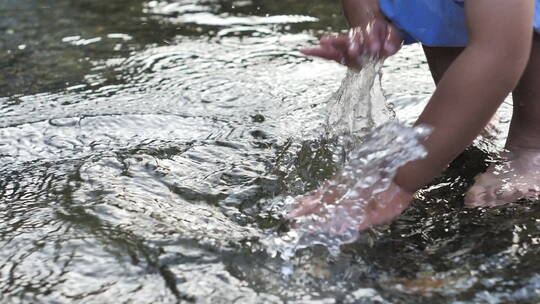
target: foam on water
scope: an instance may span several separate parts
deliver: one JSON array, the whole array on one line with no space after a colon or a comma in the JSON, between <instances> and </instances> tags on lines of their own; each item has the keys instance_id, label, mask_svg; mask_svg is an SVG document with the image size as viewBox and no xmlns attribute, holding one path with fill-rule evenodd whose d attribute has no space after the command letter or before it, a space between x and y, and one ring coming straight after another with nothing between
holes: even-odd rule
<instances>
[{"instance_id":1,"label":"foam on water","mask_svg":"<svg viewBox=\"0 0 540 304\"><path fill-rule=\"evenodd\" d=\"M408 127L392 121L394 112L387 106L380 84L382 63L370 60L361 71L349 70L340 88L328 102L327 115L326 135L335 139L334 153L336 157L344 157L344 165L332 179L326 182L325 191L317 199L317 211L295 219L290 231L278 236L272 235L263 241L267 246L267 250L273 257L279 253L284 260L289 260L298 250L315 245L324 245L332 255L338 256L342 244L354 242L359 236L358 228L364 219L367 204L373 196L388 189L398 168L409 162L423 158L427 153L421 142L432 130L426 126ZM298 204L298 199L289 196L280 204L283 217ZM332 204L325 203L327 197L331 197Z\"/></svg>"}]
</instances>

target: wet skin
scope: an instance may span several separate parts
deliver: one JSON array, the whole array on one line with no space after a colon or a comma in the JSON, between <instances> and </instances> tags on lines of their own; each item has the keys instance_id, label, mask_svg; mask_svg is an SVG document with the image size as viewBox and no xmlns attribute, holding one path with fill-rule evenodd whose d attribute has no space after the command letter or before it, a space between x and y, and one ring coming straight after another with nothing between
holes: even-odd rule
<instances>
[{"instance_id":1,"label":"wet skin","mask_svg":"<svg viewBox=\"0 0 540 304\"><path fill-rule=\"evenodd\" d=\"M508 93L513 92L515 102L514 113L506 147L510 152L504 160L504 172L490 167L485 174L480 175L466 197L466 207L491 206L509 203L517 199L535 197L538 193L537 183L540 179L538 168L540 141L539 133L540 105L537 100L540 96L537 83L540 70L540 64L537 35L532 39L531 7L532 1L523 0L516 7L504 9L500 7L489 9L487 1L478 1L473 4L466 4L466 14L471 40L466 48L425 47L425 51L437 88L426 108L418 119L417 124L426 123L435 127L435 133L424 143L430 153L426 159L409 164L400 169L395 180L402 198L425 185L432 179L476 137L487 124ZM383 34L369 34L373 23L385 23L374 13L375 21L365 22L348 37L338 36L324 38L318 50L310 49L303 53L333 60L358 68L352 50L361 50L368 53L376 47L384 45L390 31L378 31ZM367 225L388 222L400 214L406 204L399 200L391 200L377 203L386 207L375 213L365 212ZM496 25L490 17L505 14L512 21L500 29L505 37L512 38L512 42L496 41L491 32ZM320 202L320 194L316 194L302 200L298 210L306 210L305 205L310 206L314 200ZM376 55L384 58L387 54L380 51ZM371 4L367 4L367 9L374 9ZM387 30L392 26L379 26ZM365 35L371 39L362 39ZM358 48L353 44L362 44ZM459 113L454 116L447 113ZM358 32L362 34L358 40ZM388 208L389 204L396 207ZM361 223L360 229L365 228Z\"/></svg>"}]
</instances>

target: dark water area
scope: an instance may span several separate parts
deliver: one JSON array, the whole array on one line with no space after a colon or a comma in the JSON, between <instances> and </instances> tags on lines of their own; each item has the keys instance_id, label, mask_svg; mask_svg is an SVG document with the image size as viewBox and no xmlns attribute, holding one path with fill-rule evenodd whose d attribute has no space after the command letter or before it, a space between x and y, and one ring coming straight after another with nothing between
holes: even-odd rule
<instances>
[{"instance_id":1,"label":"dark water area","mask_svg":"<svg viewBox=\"0 0 540 304\"><path fill-rule=\"evenodd\" d=\"M267 206L287 195L297 195L315 188L338 169L328 145L316 132L325 121L321 114L330 95L337 90L346 70L334 64L302 57L297 49L312 43L323 33L338 31L345 27L338 3L332 0L153 1L101 0L1 0L0 9L0 303L536 303L540 302L540 208L533 202L520 202L500 209L463 209L463 195L475 175L487 166L504 139L511 111L510 101L504 104L498 118L502 132L493 139L482 138L462 154L439 179L419 193L411 208L392 224L366 231L357 242L343 247L341 256L333 258L321 247L302 250L291 262L295 271L289 276L283 276L284 261L269 256L260 241L261 235L288 229L286 223ZM383 88L400 121L413 122L434 88L420 47L410 46L384 64Z\"/></svg>"}]
</instances>

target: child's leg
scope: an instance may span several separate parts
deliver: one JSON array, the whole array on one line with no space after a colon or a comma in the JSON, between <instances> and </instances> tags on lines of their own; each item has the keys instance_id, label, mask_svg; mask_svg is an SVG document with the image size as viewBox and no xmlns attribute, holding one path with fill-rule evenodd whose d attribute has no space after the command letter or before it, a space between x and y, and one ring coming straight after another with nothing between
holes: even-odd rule
<instances>
[{"instance_id":1,"label":"child's leg","mask_svg":"<svg viewBox=\"0 0 540 304\"><path fill-rule=\"evenodd\" d=\"M540 35L534 34L532 53L527 67L517 87L513 92L513 115L506 145L508 152L503 155L505 163L490 166L487 171L476 178L476 183L469 191L466 197L466 204L471 207L480 206L490 206L508 203L521 198L529 198L536 197L540 192Z\"/></svg>"},{"instance_id":2,"label":"child's leg","mask_svg":"<svg viewBox=\"0 0 540 304\"><path fill-rule=\"evenodd\" d=\"M533 47L529 62L524 74L515 90L513 92L513 115L510 130L508 137L506 146L510 149L513 147L517 148L534 149L540 150L540 35L534 34Z\"/></svg>"}]
</instances>

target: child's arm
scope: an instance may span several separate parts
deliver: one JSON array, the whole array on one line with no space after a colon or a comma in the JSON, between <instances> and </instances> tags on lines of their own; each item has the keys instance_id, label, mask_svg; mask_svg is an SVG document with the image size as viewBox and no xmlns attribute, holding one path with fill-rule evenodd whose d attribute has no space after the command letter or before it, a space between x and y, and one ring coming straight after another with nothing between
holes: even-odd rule
<instances>
[{"instance_id":1,"label":"child's arm","mask_svg":"<svg viewBox=\"0 0 540 304\"><path fill-rule=\"evenodd\" d=\"M465 10L470 40L469 44L448 69L439 83L434 94L416 123L434 126L434 133L424 142L429 153L427 158L409 164L400 169L395 180L396 184L409 191L414 192L431 181L439 173L476 138L505 98L516 86L526 66L530 54L533 31L533 16L535 8L535 0L468 0L465 5Z\"/></svg>"},{"instance_id":2,"label":"child's arm","mask_svg":"<svg viewBox=\"0 0 540 304\"><path fill-rule=\"evenodd\" d=\"M517 84L528 62L532 41L533 17L535 0L468 0L465 8L470 40L469 45L450 66L439 83L434 94L416 123L434 126L433 134L424 142L429 153L426 159L410 163L400 169L389 189L371 198L363 198L369 200L358 228L362 229L392 220L407 208L414 192L431 181L451 161L473 141L487 123L504 99ZM293 217L322 212L327 204L334 204L340 195L327 183L312 195L301 199L298 207L289 214ZM353 201L346 201L351 206L355 205Z\"/></svg>"},{"instance_id":3,"label":"child's arm","mask_svg":"<svg viewBox=\"0 0 540 304\"><path fill-rule=\"evenodd\" d=\"M360 26L362 27L367 25L372 19L377 18L385 19L380 11L379 6L379 0L342 0L343 11L351 28Z\"/></svg>"}]
</instances>

